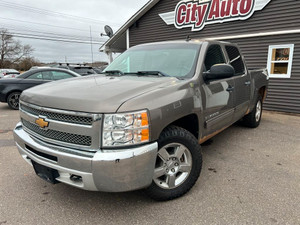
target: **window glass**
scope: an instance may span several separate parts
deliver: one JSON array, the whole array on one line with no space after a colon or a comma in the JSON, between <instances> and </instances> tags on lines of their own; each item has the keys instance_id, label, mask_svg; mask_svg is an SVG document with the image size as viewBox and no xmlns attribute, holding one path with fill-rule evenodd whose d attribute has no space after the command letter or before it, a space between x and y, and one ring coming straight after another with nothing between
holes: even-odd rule
<instances>
[{"instance_id":1,"label":"window glass","mask_svg":"<svg viewBox=\"0 0 300 225\"><path fill-rule=\"evenodd\" d=\"M269 46L268 68L268 70L270 77L279 78L288 78L291 76L291 72L293 55L294 46L295 45L291 44L289 45L285 45Z\"/></svg>"},{"instance_id":2,"label":"window glass","mask_svg":"<svg viewBox=\"0 0 300 225\"><path fill-rule=\"evenodd\" d=\"M225 47L229 58L231 66L235 69L235 75L241 75L245 73L245 69L244 65L243 60L239 51L238 48L237 48L233 46L227 46Z\"/></svg>"},{"instance_id":3,"label":"window glass","mask_svg":"<svg viewBox=\"0 0 300 225\"><path fill-rule=\"evenodd\" d=\"M141 46L127 51L114 60L104 71L115 70L119 70L125 73L135 73L139 71L159 71L170 76L179 77L190 77L194 75L195 67L200 45L184 44L183 45L177 44L161 45L157 45Z\"/></svg>"},{"instance_id":4,"label":"window glass","mask_svg":"<svg viewBox=\"0 0 300 225\"><path fill-rule=\"evenodd\" d=\"M91 68L93 67L70 67L71 70L81 75L86 75L95 74L95 71Z\"/></svg>"},{"instance_id":5,"label":"window glass","mask_svg":"<svg viewBox=\"0 0 300 225\"><path fill-rule=\"evenodd\" d=\"M287 61L289 60L290 48L273 48L272 51L272 61Z\"/></svg>"},{"instance_id":6,"label":"window glass","mask_svg":"<svg viewBox=\"0 0 300 225\"><path fill-rule=\"evenodd\" d=\"M26 78L27 79L35 79L42 80L43 78L43 76L41 72L37 72L39 73L35 73Z\"/></svg>"},{"instance_id":7,"label":"window glass","mask_svg":"<svg viewBox=\"0 0 300 225\"><path fill-rule=\"evenodd\" d=\"M43 76L43 80L53 80L52 72L50 71L44 71L42 72L41 72Z\"/></svg>"},{"instance_id":8,"label":"window glass","mask_svg":"<svg viewBox=\"0 0 300 225\"><path fill-rule=\"evenodd\" d=\"M59 71L52 71L53 80L59 80L73 77L73 76L67 73Z\"/></svg>"},{"instance_id":9,"label":"window glass","mask_svg":"<svg viewBox=\"0 0 300 225\"><path fill-rule=\"evenodd\" d=\"M219 45L211 45L208 49L206 54L205 61L205 65L206 71L210 70L213 65L218 64L223 64L225 63L225 59L221 48Z\"/></svg>"}]
</instances>

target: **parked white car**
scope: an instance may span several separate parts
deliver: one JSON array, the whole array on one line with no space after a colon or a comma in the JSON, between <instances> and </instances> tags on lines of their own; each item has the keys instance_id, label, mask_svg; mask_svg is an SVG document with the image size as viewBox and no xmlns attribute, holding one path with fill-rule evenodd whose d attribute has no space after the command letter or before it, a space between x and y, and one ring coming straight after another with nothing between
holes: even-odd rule
<instances>
[{"instance_id":1,"label":"parked white car","mask_svg":"<svg viewBox=\"0 0 300 225\"><path fill-rule=\"evenodd\" d=\"M0 69L0 79L2 78L6 78L4 77L9 76L10 78L15 77L21 74L20 73L20 72L14 69Z\"/></svg>"}]
</instances>

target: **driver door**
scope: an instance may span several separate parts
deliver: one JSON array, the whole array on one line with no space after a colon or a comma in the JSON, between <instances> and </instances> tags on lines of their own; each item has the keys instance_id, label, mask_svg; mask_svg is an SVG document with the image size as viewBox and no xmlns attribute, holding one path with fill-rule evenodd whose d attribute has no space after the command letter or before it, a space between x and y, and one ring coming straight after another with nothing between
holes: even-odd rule
<instances>
[{"instance_id":1,"label":"driver door","mask_svg":"<svg viewBox=\"0 0 300 225\"><path fill-rule=\"evenodd\" d=\"M202 87L203 94L202 95L204 118L205 128L204 132L204 136L207 136L217 131L224 129L231 124L233 120L234 110L234 78L226 78L222 79L218 79L203 82ZM208 48L204 62L205 66L205 71L209 71L212 66L216 64L225 64L226 60L222 49L220 45L216 44L211 44Z\"/></svg>"}]
</instances>

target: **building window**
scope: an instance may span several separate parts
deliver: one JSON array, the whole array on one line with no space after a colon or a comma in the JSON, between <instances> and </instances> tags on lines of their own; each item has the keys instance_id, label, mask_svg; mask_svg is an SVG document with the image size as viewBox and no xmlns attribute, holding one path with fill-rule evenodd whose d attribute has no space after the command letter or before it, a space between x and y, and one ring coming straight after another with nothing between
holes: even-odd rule
<instances>
[{"instance_id":1,"label":"building window","mask_svg":"<svg viewBox=\"0 0 300 225\"><path fill-rule=\"evenodd\" d=\"M290 44L286 45L277 45L269 46L268 60L268 64L267 66L269 74L271 78L289 78L291 77L291 73L293 57L294 48L294 44Z\"/></svg>"}]
</instances>

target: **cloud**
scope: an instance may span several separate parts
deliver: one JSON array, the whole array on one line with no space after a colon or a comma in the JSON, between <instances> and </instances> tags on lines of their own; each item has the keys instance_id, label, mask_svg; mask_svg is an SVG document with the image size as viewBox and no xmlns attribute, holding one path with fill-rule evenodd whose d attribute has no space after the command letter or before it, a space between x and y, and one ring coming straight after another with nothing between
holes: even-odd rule
<instances>
[{"instance_id":1,"label":"cloud","mask_svg":"<svg viewBox=\"0 0 300 225\"><path fill-rule=\"evenodd\" d=\"M92 31L92 36L93 42L102 43L107 40L107 37L100 37L100 33L104 31L104 25L110 25L115 31L122 25L149 0L128 0L124 1L120 0L110 0L112 1L96 0L79 1L69 0L54 0L50 1L40 0L17 0L13 1L5 0L0 0L1 13L0 18L0 28L7 28L12 34L19 35L35 35L36 38L60 39L85 42L89 43L90 39L90 26ZM69 62L74 63L91 62L91 44L68 43L45 40L31 39L15 37L24 44L29 44L35 49L33 56L42 62L65 62L65 58ZM101 44L93 44L94 61L107 61L107 56L103 53L97 52Z\"/></svg>"}]
</instances>

